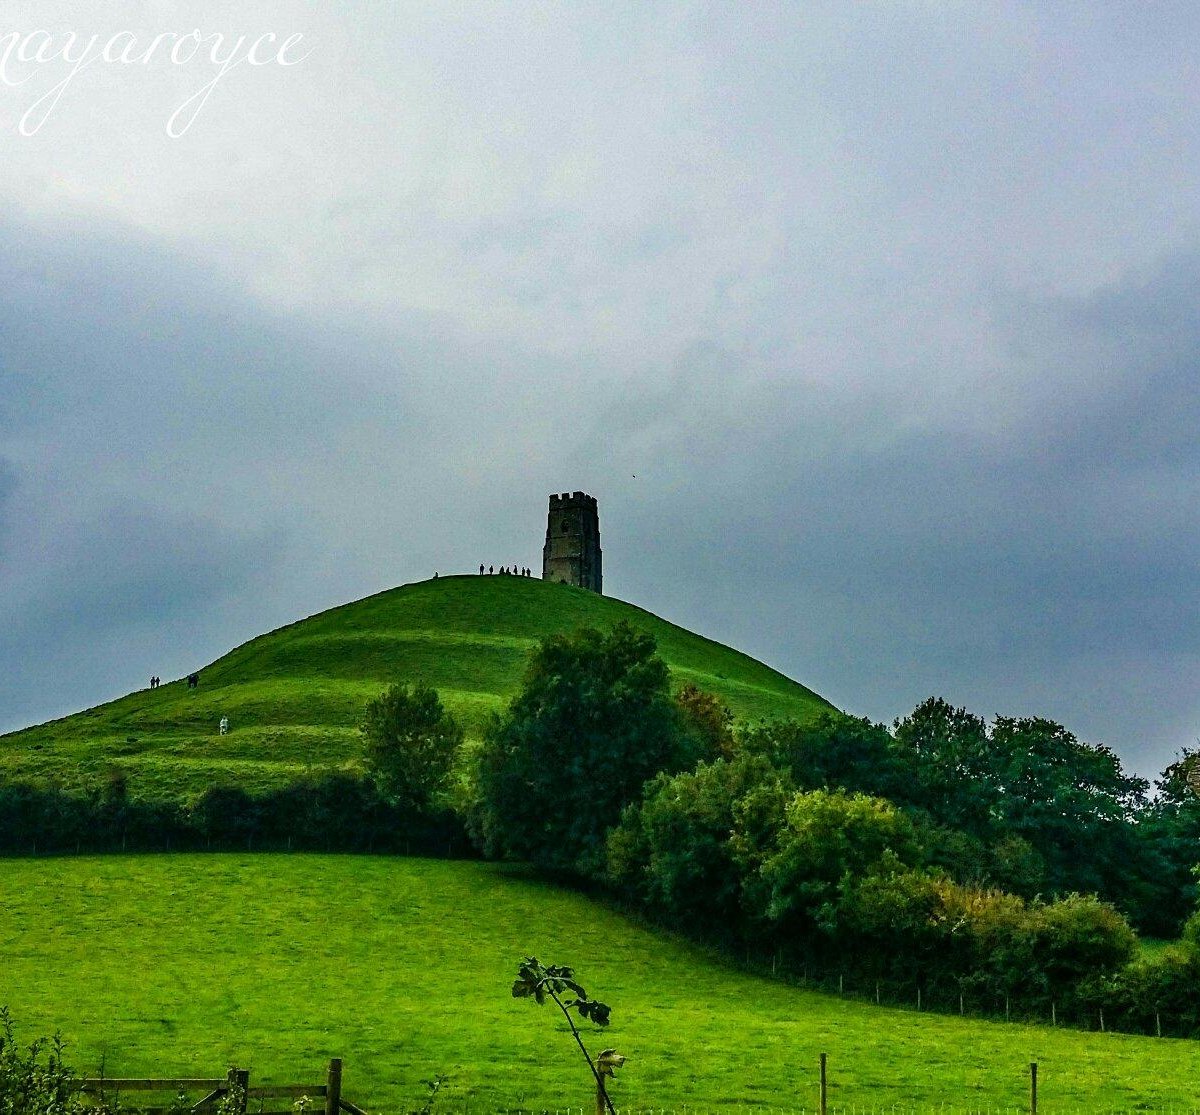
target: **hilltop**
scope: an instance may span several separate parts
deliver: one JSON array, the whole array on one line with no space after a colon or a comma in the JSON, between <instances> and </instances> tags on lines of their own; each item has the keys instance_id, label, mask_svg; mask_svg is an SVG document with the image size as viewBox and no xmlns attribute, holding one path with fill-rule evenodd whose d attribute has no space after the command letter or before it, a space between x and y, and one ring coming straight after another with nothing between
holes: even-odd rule
<instances>
[{"instance_id":1,"label":"hilltop","mask_svg":"<svg viewBox=\"0 0 1200 1115\"><path fill-rule=\"evenodd\" d=\"M176 799L217 783L236 783L251 791L285 784L309 771L354 765L359 749L358 723L364 703L392 682L423 680L438 689L447 707L463 722L468 740L478 739L489 714L502 708L519 687L528 654L539 638L587 625L605 628L623 620L654 635L677 687L690 682L719 696L741 721L781 717L808 720L834 707L815 693L747 655L689 631L633 605L578 588L521 577L459 575L405 585L320 613L251 640L202 669L199 689L189 690L183 679L135 693L60 720L0 736L0 777L73 786L92 782L116 765L125 772L134 795ZM229 735L217 734L222 715L230 719Z\"/></svg>"}]
</instances>

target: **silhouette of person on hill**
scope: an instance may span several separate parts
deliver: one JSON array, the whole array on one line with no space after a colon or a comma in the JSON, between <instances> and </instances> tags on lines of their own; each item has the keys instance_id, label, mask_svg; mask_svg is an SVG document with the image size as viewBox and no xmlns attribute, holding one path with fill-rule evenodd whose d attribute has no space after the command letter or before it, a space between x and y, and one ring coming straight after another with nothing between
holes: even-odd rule
<instances>
[{"instance_id":1,"label":"silhouette of person on hill","mask_svg":"<svg viewBox=\"0 0 1200 1115\"><path fill-rule=\"evenodd\" d=\"M479 573L480 575L484 575L484 568L485 568L483 564L481 564L479 568Z\"/></svg>"},{"instance_id":2,"label":"silhouette of person on hill","mask_svg":"<svg viewBox=\"0 0 1200 1115\"><path fill-rule=\"evenodd\" d=\"M494 571L494 567L489 565L488 570L488 575L492 575Z\"/></svg>"}]
</instances>

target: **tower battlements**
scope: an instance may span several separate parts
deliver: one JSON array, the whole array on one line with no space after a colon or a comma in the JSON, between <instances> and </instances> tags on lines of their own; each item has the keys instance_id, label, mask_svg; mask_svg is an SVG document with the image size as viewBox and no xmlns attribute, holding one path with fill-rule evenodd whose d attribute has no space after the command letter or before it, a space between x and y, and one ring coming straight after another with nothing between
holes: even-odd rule
<instances>
[{"instance_id":1,"label":"tower battlements","mask_svg":"<svg viewBox=\"0 0 1200 1115\"><path fill-rule=\"evenodd\" d=\"M575 503L594 507L598 506L596 498L581 492L550 494L549 499L550 509L560 508Z\"/></svg>"},{"instance_id":2,"label":"tower battlements","mask_svg":"<svg viewBox=\"0 0 1200 1115\"><path fill-rule=\"evenodd\" d=\"M602 558L596 498L579 491L577 493L550 494L546 536L543 552L543 579L582 587L602 593Z\"/></svg>"}]
</instances>

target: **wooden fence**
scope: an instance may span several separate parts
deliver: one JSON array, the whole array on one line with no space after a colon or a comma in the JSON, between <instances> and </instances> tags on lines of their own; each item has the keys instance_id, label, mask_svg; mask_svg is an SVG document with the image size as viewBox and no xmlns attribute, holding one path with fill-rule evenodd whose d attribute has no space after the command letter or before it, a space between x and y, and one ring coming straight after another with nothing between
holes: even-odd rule
<instances>
[{"instance_id":1,"label":"wooden fence","mask_svg":"<svg viewBox=\"0 0 1200 1115\"><path fill-rule=\"evenodd\" d=\"M272 1111L262 1102L268 1099L307 1097L323 1101L323 1108L312 1105L313 1115L323 1109L325 1115L368 1115L365 1111L341 1096L342 1060L336 1057L329 1062L325 1084L270 1084L251 1087L248 1070L231 1068L224 1078L84 1078L75 1082L83 1093L99 1097L123 1096L130 1092L170 1092L177 1095L200 1091L207 1093L195 1103L151 1106L129 1105L143 1115L166 1115L183 1110L196 1115L211 1115L217 1104L232 1094L235 1098L235 1115L295 1115L293 1106Z\"/></svg>"}]
</instances>

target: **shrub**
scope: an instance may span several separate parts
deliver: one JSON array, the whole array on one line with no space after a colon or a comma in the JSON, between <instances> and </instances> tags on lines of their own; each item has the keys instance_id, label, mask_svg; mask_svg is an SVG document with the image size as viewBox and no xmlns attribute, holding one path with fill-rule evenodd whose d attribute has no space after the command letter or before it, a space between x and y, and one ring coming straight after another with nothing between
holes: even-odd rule
<instances>
[{"instance_id":1,"label":"shrub","mask_svg":"<svg viewBox=\"0 0 1200 1115\"><path fill-rule=\"evenodd\" d=\"M943 947L949 934L944 905L944 893L937 876L929 872L908 869L889 848L871 870L861 875L846 874L841 882L832 931L838 947L874 976L902 983L927 984L948 966L949 957Z\"/></svg>"},{"instance_id":2,"label":"shrub","mask_svg":"<svg viewBox=\"0 0 1200 1115\"><path fill-rule=\"evenodd\" d=\"M965 887L944 881L941 885L944 915L949 928L947 965L952 968L960 990L992 1007L1018 994L1019 989L1030 987L1033 976L1033 935L1030 915L1025 902L1019 897L999 891Z\"/></svg>"},{"instance_id":3,"label":"shrub","mask_svg":"<svg viewBox=\"0 0 1200 1115\"><path fill-rule=\"evenodd\" d=\"M1065 999L1085 978L1109 974L1128 962L1136 947L1136 937L1126 921L1112 906L1092 896L1074 894L1053 903L1034 909L1031 920L1032 960L1046 994L1058 1001Z\"/></svg>"},{"instance_id":4,"label":"shrub","mask_svg":"<svg viewBox=\"0 0 1200 1115\"><path fill-rule=\"evenodd\" d=\"M22 1050L15 1041L13 1025L7 1008L0 1008L0 1115L83 1115L86 1111L92 1115L106 1115L106 1109L96 1105L85 1104L78 1090L72 1083L74 1074L66 1067L63 1059L64 1045L59 1037L35 1040Z\"/></svg>"}]
</instances>

